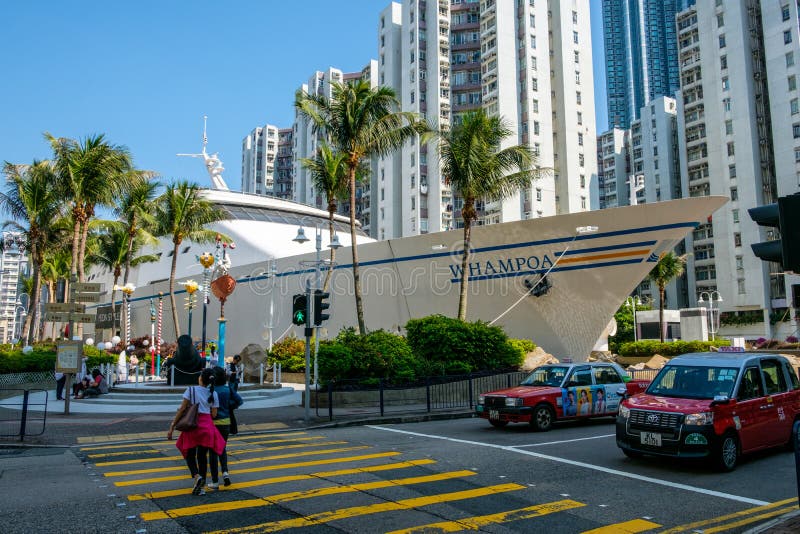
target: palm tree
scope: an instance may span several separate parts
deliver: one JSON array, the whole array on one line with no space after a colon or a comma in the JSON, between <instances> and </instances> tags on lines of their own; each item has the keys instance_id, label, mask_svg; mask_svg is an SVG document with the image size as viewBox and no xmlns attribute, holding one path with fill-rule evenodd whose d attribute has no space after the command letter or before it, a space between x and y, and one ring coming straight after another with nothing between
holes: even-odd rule
<instances>
[{"instance_id":1,"label":"palm tree","mask_svg":"<svg viewBox=\"0 0 800 534\"><path fill-rule=\"evenodd\" d=\"M123 270L123 266L131 266L135 267L141 264L155 262L159 259L157 255L151 254L138 256L137 254L142 245L142 240L134 240L129 249L129 231L123 223L108 221L106 230L92 236L95 241L95 246L87 247L92 251L87 257L87 262L91 265L97 265L108 268L113 274L113 284L111 292L111 316L112 328L114 324L114 307L116 287Z\"/></svg>"},{"instance_id":2,"label":"palm tree","mask_svg":"<svg viewBox=\"0 0 800 534\"><path fill-rule=\"evenodd\" d=\"M56 180L56 168L50 161L35 161L30 165L17 165L6 162L3 170L7 180L6 192L0 192L0 209L12 217L13 221L7 221L4 225L23 233L32 266L33 286L30 293L28 318L25 325L24 336L28 345L35 340L36 331L30 326L38 324L41 287L41 270L47 245L50 239L50 224L61 215L61 200L53 185Z\"/></svg>"},{"instance_id":3,"label":"palm tree","mask_svg":"<svg viewBox=\"0 0 800 534\"><path fill-rule=\"evenodd\" d=\"M663 344L665 336L665 324L664 320L665 300L665 288L671 281L679 277L683 274L686 261L686 255L680 256L671 251L661 254L657 263L647 277L656 284L659 290L659 310L660 340Z\"/></svg>"},{"instance_id":4,"label":"palm tree","mask_svg":"<svg viewBox=\"0 0 800 534\"><path fill-rule=\"evenodd\" d=\"M501 148L501 143L513 133L501 117L488 116L482 109L465 115L460 123L442 134L439 149L442 166L442 174L454 191L463 198L462 216L464 233L458 316L459 320L465 320L467 307L468 264L470 252L471 226L478 216L475 207L476 200L484 199L492 201L505 199L517 192L530 186L531 182L548 171L537 166L535 156L530 147L523 145Z\"/></svg>"},{"instance_id":5,"label":"palm tree","mask_svg":"<svg viewBox=\"0 0 800 534\"><path fill-rule=\"evenodd\" d=\"M169 289L176 340L180 334L180 330L174 292L177 260L180 246L185 239L198 243L207 243L215 240L219 233L205 228L208 224L224 219L224 214L210 202L201 197L199 185L184 181L168 185L165 191L156 201L156 235L169 237L173 244L172 259L169 283Z\"/></svg>"},{"instance_id":6,"label":"palm tree","mask_svg":"<svg viewBox=\"0 0 800 534\"><path fill-rule=\"evenodd\" d=\"M356 176L358 167L372 156L385 156L400 148L404 142L420 134L427 136L431 131L430 127L414 113L393 111L399 108L399 103L393 90L388 87L372 88L367 80L361 79L351 83L331 83L331 100L323 95L314 95L298 90L295 99L295 107L299 113L311 121L315 130L336 149L345 155L349 196L351 246L356 308L359 331L363 336L366 332L360 282L356 235Z\"/></svg>"},{"instance_id":7,"label":"palm tree","mask_svg":"<svg viewBox=\"0 0 800 534\"><path fill-rule=\"evenodd\" d=\"M97 205L111 205L114 197L121 189L125 172L131 167L131 157L126 147L108 144L103 134L88 137L80 141L66 138L57 138L46 132L45 137L49 141L54 152L56 166L58 173L58 185L62 198L69 202L74 226L73 233L71 272L80 282L84 282L84 262L88 232L88 221L94 216Z\"/></svg>"},{"instance_id":8,"label":"palm tree","mask_svg":"<svg viewBox=\"0 0 800 534\"><path fill-rule=\"evenodd\" d=\"M134 241L139 240L143 244L156 245L158 240L149 232L155 227L155 200L160 184L154 178L155 174L149 171L131 169L126 174L121 193L114 210L127 233L125 263L123 271L123 285L127 285L134 255ZM126 324L127 307L122 307L122 323ZM113 322L114 307L112 299L112 326Z\"/></svg>"},{"instance_id":9,"label":"palm tree","mask_svg":"<svg viewBox=\"0 0 800 534\"><path fill-rule=\"evenodd\" d=\"M315 189L324 192L327 201L330 241L334 239L334 218L337 208L337 199L345 197L348 190L346 155L333 149L323 142L319 147L315 158L301 158L301 164L310 171ZM323 291L327 290L334 267L335 249L330 247L330 262L323 286Z\"/></svg>"}]
</instances>

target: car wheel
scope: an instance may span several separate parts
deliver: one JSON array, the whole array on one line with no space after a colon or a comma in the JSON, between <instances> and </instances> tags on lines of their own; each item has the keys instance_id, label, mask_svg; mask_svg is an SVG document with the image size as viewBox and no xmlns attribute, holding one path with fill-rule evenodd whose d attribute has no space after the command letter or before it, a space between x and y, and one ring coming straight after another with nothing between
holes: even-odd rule
<instances>
[{"instance_id":1,"label":"car wheel","mask_svg":"<svg viewBox=\"0 0 800 534\"><path fill-rule=\"evenodd\" d=\"M643 454L640 452L628 449L622 449L623 452L628 458L633 459L639 459L643 457Z\"/></svg>"},{"instance_id":2,"label":"car wheel","mask_svg":"<svg viewBox=\"0 0 800 534\"><path fill-rule=\"evenodd\" d=\"M793 452L795 449L795 441L797 441L800 448L800 419L794 421L792 428L790 432L790 437L788 441L784 447L786 451Z\"/></svg>"},{"instance_id":3,"label":"car wheel","mask_svg":"<svg viewBox=\"0 0 800 534\"><path fill-rule=\"evenodd\" d=\"M722 471L730 472L734 470L738 463L740 453L738 436L734 433L728 430L722 437L719 444L717 452L717 467Z\"/></svg>"},{"instance_id":4,"label":"car wheel","mask_svg":"<svg viewBox=\"0 0 800 534\"><path fill-rule=\"evenodd\" d=\"M502 428L506 426L508 423L508 421L502 420L489 420L490 424L494 427L498 428Z\"/></svg>"},{"instance_id":5,"label":"car wheel","mask_svg":"<svg viewBox=\"0 0 800 534\"><path fill-rule=\"evenodd\" d=\"M544 432L550 430L555 419L555 414L550 406L544 404L540 404L535 409L530 423L537 431Z\"/></svg>"}]
</instances>

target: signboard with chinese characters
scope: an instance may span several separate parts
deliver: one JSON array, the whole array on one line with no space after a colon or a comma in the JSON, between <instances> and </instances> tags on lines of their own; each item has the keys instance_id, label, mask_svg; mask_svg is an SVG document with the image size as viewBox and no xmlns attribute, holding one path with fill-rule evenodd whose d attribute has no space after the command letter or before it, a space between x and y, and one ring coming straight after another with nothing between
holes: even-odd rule
<instances>
[{"instance_id":1,"label":"signboard with chinese characters","mask_svg":"<svg viewBox=\"0 0 800 534\"><path fill-rule=\"evenodd\" d=\"M83 342L79 341L60 341L57 346L56 371L64 373L77 373L80 368Z\"/></svg>"}]
</instances>

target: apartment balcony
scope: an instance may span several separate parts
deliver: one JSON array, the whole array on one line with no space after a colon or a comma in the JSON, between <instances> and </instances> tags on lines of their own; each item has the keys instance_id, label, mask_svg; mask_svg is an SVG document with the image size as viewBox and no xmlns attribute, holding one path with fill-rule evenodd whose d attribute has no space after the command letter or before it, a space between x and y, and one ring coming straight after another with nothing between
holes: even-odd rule
<instances>
[{"instance_id":1,"label":"apartment balcony","mask_svg":"<svg viewBox=\"0 0 800 534\"><path fill-rule=\"evenodd\" d=\"M450 31L464 30L479 29L480 27L479 22L467 22L465 23L453 24Z\"/></svg>"}]
</instances>

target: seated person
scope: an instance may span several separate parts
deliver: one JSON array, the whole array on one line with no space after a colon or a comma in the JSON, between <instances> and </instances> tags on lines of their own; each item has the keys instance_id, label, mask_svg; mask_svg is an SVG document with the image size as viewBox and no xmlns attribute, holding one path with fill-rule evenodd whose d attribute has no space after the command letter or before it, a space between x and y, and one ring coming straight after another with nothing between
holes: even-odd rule
<instances>
[{"instance_id":1,"label":"seated person","mask_svg":"<svg viewBox=\"0 0 800 534\"><path fill-rule=\"evenodd\" d=\"M81 398L91 396L97 396L101 394L108 393L108 383L98 369L93 369L91 374L93 378L88 387L78 398Z\"/></svg>"},{"instance_id":2,"label":"seated person","mask_svg":"<svg viewBox=\"0 0 800 534\"><path fill-rule=\"evenodd\" d=\"M84 376L80 381L75 383L72 387L72 393L73 397L77 398L81 398L83 396L83 392L89 387L90 381L89 376Z\"/></svg>"}]
</instances>

